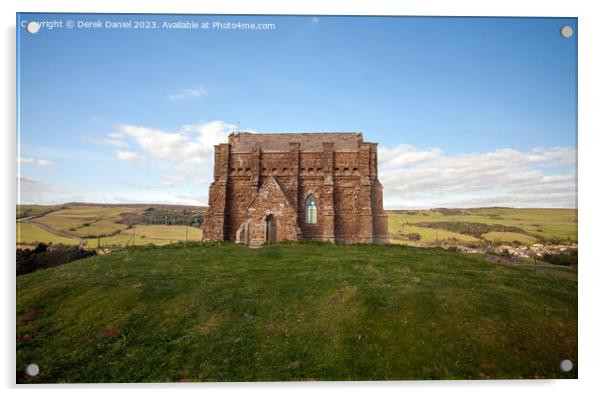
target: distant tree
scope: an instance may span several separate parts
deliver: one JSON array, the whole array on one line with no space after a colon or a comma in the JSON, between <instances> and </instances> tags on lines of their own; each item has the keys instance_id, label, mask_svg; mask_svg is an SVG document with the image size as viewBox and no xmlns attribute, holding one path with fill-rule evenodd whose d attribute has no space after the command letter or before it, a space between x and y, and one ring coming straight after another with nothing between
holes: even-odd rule
<instances>
[{"instance_id":1,"label":"distant tree","mask_svg":"<svg viewBox=\"0 0 602 397\"><path fill-rule=\"evenodd\" d=\"M61 244L55 246L51 246L40 242L34 249L17 249L16 254L16 274L19 275L29 273L38 270L57 266L79 259L96 255L96 251L92 250L87 250L74 246L65 246Z\"/></svg>"},{"instance_id":2,"label":"distant tree","mask_svg":"<svg viewBox=\"0 0 602 397\"><path fill-rule=\"evenodd\" d=\"M417 241L421 240L421 235L417 233L411 233L407 234L407 236L410 241Z\"/></svg>"},{"instance_id":3,"label":"distant tree","mask_svg":"<svg viewBox=\"0 0 602 397\"><path fill-rule=\"evenodd\" d=\"M119 222L129 226L137 224L158 225L185 225L189 226L202 225L203 221L203 214L199 212L194 212L187 209L168 209L149 207L144 210L140 213L127 213L122 215Z\"/></svg>"},{"instance_id":4,"label":"distant tree","mask_svg":"<svg viewBox=\"0 0 602 397\"><path fill-rule=\"evenodd\" d=\"M568 252L552 253L547 253L542 256L544 261L552 264L564 266L577 265L578 263L578 255L577 250L569 250Z\"/></svg>"}]
</instances>

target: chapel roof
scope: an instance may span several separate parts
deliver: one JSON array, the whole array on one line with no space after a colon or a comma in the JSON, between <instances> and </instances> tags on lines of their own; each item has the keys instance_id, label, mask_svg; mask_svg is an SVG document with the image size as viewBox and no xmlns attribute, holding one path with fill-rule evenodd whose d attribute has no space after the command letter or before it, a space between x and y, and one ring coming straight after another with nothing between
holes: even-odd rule
<instances>
[{"instance_id":1,"label":"chapel roof","mask_svg":"<svg viewBox=\"0 0 602 397\"><path fill-rule=\"evenodd\" d=\"M256 143L260 145L262 151L267 152L289 152L289 143L300 143L299 150L303 152L319 152L323 151L323 143L328 142L333 142L335 151L345 152L356 151L359 149L359 144L363 142L363 135L359 132L322 132L300 133L262 133L236 132L229 135L229 142L234 152L251 152Z\"/></svg>"}]
</instances>

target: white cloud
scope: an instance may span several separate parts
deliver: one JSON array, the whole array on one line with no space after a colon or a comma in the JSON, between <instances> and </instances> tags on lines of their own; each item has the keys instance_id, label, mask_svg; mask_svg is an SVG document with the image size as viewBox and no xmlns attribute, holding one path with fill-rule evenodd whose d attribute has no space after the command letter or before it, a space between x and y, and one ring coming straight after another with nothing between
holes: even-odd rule
<instances>
[{"instance_id":1,"label":"white cloud","mask_svg":"<svg viewBox=\"0 0 602 397\"><path fill-rule=\"evenodd\" d=\"M112 132L107 138L98 139L94 138L90 138L89 141L95 144L102 145L110 146L115 148L122 149L129 147L129 144L121 138L116 138L110 137L115 134L113 134Z\"/></svg>"},{"instance_id":2,"label":"white cloud","mask_svg":"<svg viewBox=\"0 0 602 397\"><path fill-rule=\"evenodd\" d=\"M443 154L442 150L434 148L425 150L419 150L410 145L400 144L390 149L385 147L379 150L379 155L381 162L384 162L390 165L400 166L426 160L431 160L442 156Z\"/></svg>"},{"instance_id":3,"label":"white cloud","mask_svg":"<svg viewBox=\"0 0 602 397\"><path fill-rule=\"evenodd\" d=\"M153 189L169 187L179 187L187 185L195 185L205 187L211 177L213 168L214 146L228 141L228 135L237 129L235 125L218 120L208 122L182 125L177 131L171 131L128 124L121 125L113 132L103 139L103 143L112 139L128 144L134 151L118 151L115 156L126 163L156 166L160 169L161 178L156 184L152 184Z\"/></svg>"},{"instance_id":4,"label":"white cloud","mask_svg":"<svg viewBox=\"0 0 602 397\"><path fill-rule=\"evenodd\" d=\"M129 146L130 145L126 142L122 140L116 139L106 139L105 142L109 145L118 148L125 148Z\"/></svg>"},{"instance_id":5,"label":"white cloud","mask_svg":"<svg viewBox=\"0 0 602 397\"><path fill-rule=\"evenodd\" d=\"M162 182L162 186L171 187L179 186L181 185L185 182L185 178L181 175L170 175L166 177L164 177Z\"/></svg>"},{"instance_id":6,"label":"white cloud","mask_svg":"<svg viewBox=\"0 0 602 397\"><path fill-rule=\"evenodd\" d=\"M46 167L53 166L54 162L49 160L43 159L38 159L27 157L18 157L18 162L22 164L36 164L42 167Z\"/></svg>"},{"instance_id":7,"label":"white cloud","mask_svg":"<svg viewBox=\"0 0 602 397\"><path fill-rule=\"evenodd\" d=\"M228 135L237 129L235 125L218 120L205 123L183 125L178 131L174 132L126 124L119 126L119 133L134 140L136 144L152 158L164 160L170 160L174 162L173 171L186 174L197 174L203 165L212 166L214 150L214 145L227 142Z\"/></svg>"},{"instance_id":8,"label":"white cloud","mask_svg":"<svg viewBox=\"0 0 602 397\"><path fill-rule=\"evenodd\" d=\"M208 92L202 87L197 87L191 88L180 89L177 93L166 96L168 100L172 101L191 100L200 98L200 97L208 95Z\"/></svg>"},{"instance_id":9,"label":"white cloud","mask_svg":"<svg viewBox=\"0 0 602 397\"><path fill-rule=\"evenodd\" d=\"M115 156L120 160L124 162L132 164L143 165L147 162L145 157L134 152L128 151L118 151L120 152L116 152Z\"/></svg>"},{"instance_id":10,"label":"white cloud","mask_svg":"<svg viewBox=\"0 0 602 397\"><path fill-rule=\"evenodd\" d=\"M408 207L421 208L436 207L497 206L546 207L574 207L576 203L576 178L573 167L576 163L576 149L567 147L537 148L526 151L505 148L488 152L452 155L447 155L440 149L421 149L407 145L400 145L393 148L382 147L379 151L379 178L384 187L385 205L389 207ZM564 169L566 171L556 171L553 167Z\"/></svg>"},{"instance_id":11,"label":"white cloud","mask_svg":"<svg viewBox=\"0 0 602 397\"><path fill-rule=\"evenodd\" d=\"M17 177L18 195L18 203L27 204L27 203L50 204L55 204L67 201L72 197L69 191L63 188L46 183L24 177Z\"/></svg>"},{"instance_id":12,"label":"white cloud","mask_svg":"<svg viewBox=\"0 0 602 397\"><path fill-rule=\"evenodd\" d=\"M49 160L41 159L39 159L35 162L39 165L43 167L46 167L54 165L54 162L53 162Z\"/></svg>"}]
</instances>

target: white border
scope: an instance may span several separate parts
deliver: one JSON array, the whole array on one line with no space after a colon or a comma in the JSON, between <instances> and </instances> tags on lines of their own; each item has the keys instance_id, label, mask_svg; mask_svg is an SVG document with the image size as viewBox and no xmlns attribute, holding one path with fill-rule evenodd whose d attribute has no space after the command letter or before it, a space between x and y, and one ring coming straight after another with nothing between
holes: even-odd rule
<instances>
[{"instance_id":1,"label":"white border","mask_svg":"<svg viewBox=\"0 0 602 397\"><path fill-rule=\"evenodd\" d=\"M280 1L276 0L232 1L150 0L126 3L122 0L53 0L7 0L0 2L3 33L2 72L4 94L1 98L2 104L4 166L1 175L4 188L1 240L4 255L3 322L1 329L2 355L0 362L3 388L11 395L15 393L69 396L83 393L104 397L108 393L130 393L135 389L151 396L161 396L172 390L192 395L211 393L243 393L247 395L294 395L343 393L353 395L372 393L392 394L409 393L413 395L440 394L455 396L505 396L516 393L555 396L590 394L601 389L600 360L602 331L599 304L602 300L602 264L595 250L602 236L597 232L601 226L600 173L600 116L602 104L600 78L602 67L600 56L602 21L593 1L534 1L514 0L498 1L456 0L421 1L413 0L395 2L384 0L359 1L353 0L330 0ZM352 382L312 383L155 385L79 385L26 387L15 386L14 353L15 318L14 256L15 238L14 222L16 197L15 180L16 172L15 149L15 15L16 11L43 12L110 12L263 14L352 15L436 15L459 16L547 16L579 17L579 238L580 242L579 313L579 380L553 381Z\"/></svg>"}]
</instances>

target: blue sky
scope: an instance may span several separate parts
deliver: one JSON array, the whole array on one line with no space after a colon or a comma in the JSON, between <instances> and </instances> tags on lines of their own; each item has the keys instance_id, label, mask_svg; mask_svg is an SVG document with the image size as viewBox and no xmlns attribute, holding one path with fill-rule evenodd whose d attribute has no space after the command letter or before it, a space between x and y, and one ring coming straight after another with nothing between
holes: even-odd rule
<instances>
[{"instance_id":1,"label":"blue sky","mask_svg":"<svg viewBox=\"0 0 602 397\"><path fill-rule=\"evenodd\" d=\"M18 84L21 202L53 203L71 201L205 204L212 171L212 146L237 129L264 132L362 131L365 139L379 143L380 175L387 208L425 208L437 206L478 206L575 207L576 155L577 20L573 18L488 18L248 16L20 14L17 19L28 21L146 21L157 23L185 21L273 23L274 30L180 29L41 29L36 35L18 27ZM564 39L558 31L568 24L576 34Z\"/></svg>"}]
</instances>

